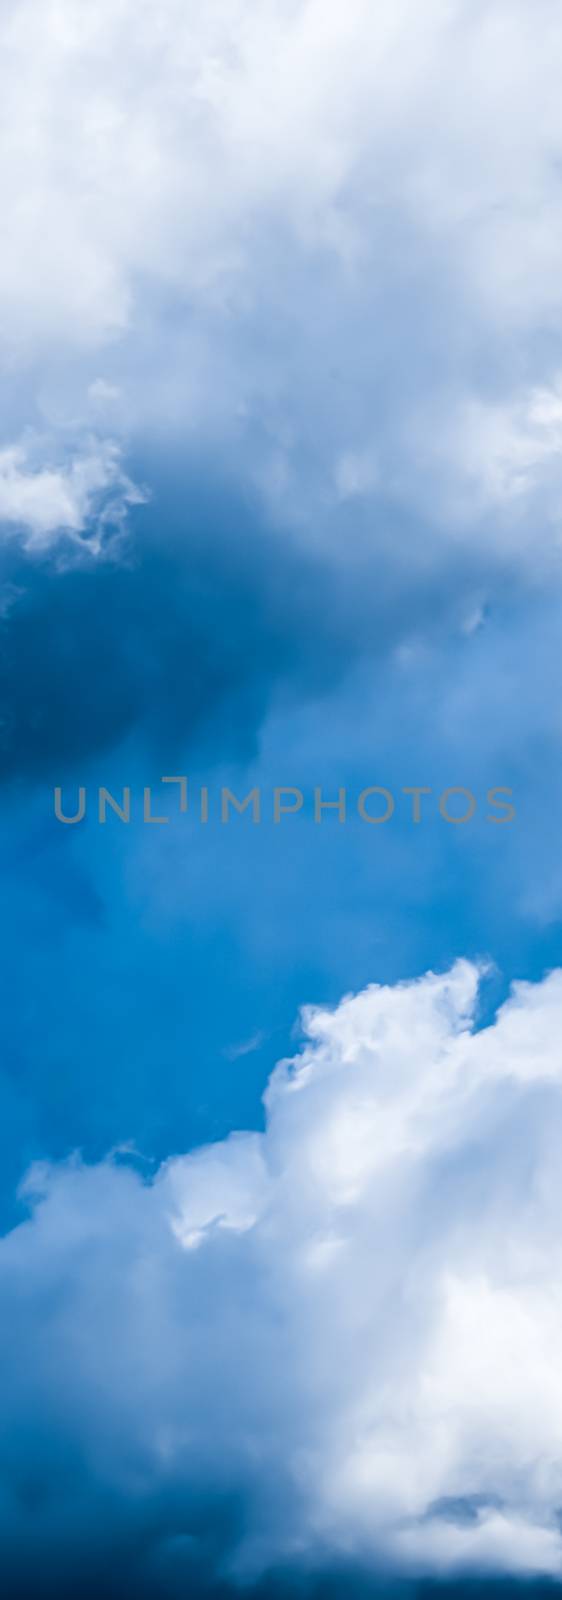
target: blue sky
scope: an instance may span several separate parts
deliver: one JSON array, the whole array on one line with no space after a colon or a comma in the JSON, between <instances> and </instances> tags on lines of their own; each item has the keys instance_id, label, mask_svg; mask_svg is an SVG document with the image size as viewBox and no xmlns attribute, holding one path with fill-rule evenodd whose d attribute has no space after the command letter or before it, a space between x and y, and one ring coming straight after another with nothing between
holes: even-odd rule
<instances>
[{"instance_id":1,"label":"blue sky","mask_svg":"<svg viewBox=\"0 0 562 1600\"><path fill-rule=\"evenodd\" d=\"M76 1586L145 1594L326 1592L396 1581L560 1580L559 1189L556 1136L561 1110L562 826L560 632L562 621L561 19L552 0L369 5L366 0L211 0L211 4L7 0L0 24L3 212L7 222L0 276L0 814L4 890L0 1083L0 1279L4 1304L0 1388L8 1442L0 1450L0 1535L12 1591L75 1592ZM397 801L389 823L373 828L357 814L357 796L378 785ZM476 815L459 828L439 814L439 795L458 786L475 794ZM98 787L132 791L132 822L96 820ZM220 824L220 793L261 793L260 826L246 813ZM303 790L302 810L274 824L273 791L285 785ZM313 822L314 789L331 801L345 788L349 815ZM54 816L55 785L70 811L86 787L87 819L66 828ZM512 790L515 819L490 823L489 790ZM143 786L173 817L155 828L142 820ZM187 815L160 779L188 777ZM404 789L428 787L418 825ZM210 790L210 823L198 819L201 786Z\"/></svg>"}]
</instances>

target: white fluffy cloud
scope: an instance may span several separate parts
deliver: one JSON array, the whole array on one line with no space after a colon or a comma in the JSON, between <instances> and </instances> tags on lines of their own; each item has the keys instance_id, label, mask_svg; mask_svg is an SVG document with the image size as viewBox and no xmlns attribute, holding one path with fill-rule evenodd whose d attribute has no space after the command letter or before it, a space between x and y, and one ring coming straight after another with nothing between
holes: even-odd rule
<instances>
[{"instance_id":1,"label":"white fluffy cloud","mask_svg":"<svg viewBox=\"0 0 562 1600\"><path fill-rule=\"evenodd\" d=\"M223 1571L249 1580L274 1562L307 1567L334 1557L416 1572L562 1573L562 1466L561 1293L562 972L537 985L517 984L493 1025L473 1031L479 973L462 961L449 973L347 997L334 1012L306 1012L307 1043L293 1062L279 1065L268 1087L266 1132L241 1134L166 1163L149 1183L116 1157L91 1168L75 1161L33 1169L24 1187L32 1215L0 1242L0 1281L4 1311L0 1335L3 1432L0 1513L12 1546L28 1536L31 1492L26 1479L25 1442L34 1437L32 1506L35 1552L67 1528L73 1506L85 1537L89 1520L143 1520L157 1546L162 1534L201 1538L201 1504L225 1504L234 1484L245 1514L225 1526L218 1561ZM24 1438L22 1461L13 1443Z\"/></svg>"},{"instance_id":2,"label":"white fluffy cloud","mask_svg":"<svg viewBox=\"0 0 562 1600\"><path fill-rule=\"evenodd\" d=\"M0 450L0 525L19 534L28 548L38 550L50 545L59 534L82 540L85 534L90 552L98 553L106 530L114 532L121 527L129 505L142 502L144 495L131 481L123 470L120 448L113 442L94 438L82 443L67 459L50 461L48 444L29 435L24 440Z\"/></svg>"},{"instance_id":3,"label":"white fluffy cloud","mask_svg":"<svg viewBox=\"0 0 562 1600\"><path fill-rule=\"evenodd\" d=\"M28 423L63 404L80 412L92 381L120 386L124 437L155 433L213 445L256 481L278 511L327 541L341 499L416 507L444 538L456 523L473 543L479 522L495 517L502 464L477 447L475 417L509 418L526 393L552 388L561 359L560 296L562 114L559 91L562 20L553 0L500 0L493 8L470 0L391 0L373 7L369 0L282 0L212 0L203 7L190 0L99 0L94 10L74 0L9 0L0 25L2 71L0 187L9 224L0 262L0 346L13 371L28 373ZM516 476L528 502L525 527L500 528L500 548L537 561L558 542L558 511L544 518L535 494L543 463L535 456L532 473ZM476 456L480 494L471 497ZM462 419L451 440L450 415ZM472 419L464 449L463 416Z\"/></svg>"},{"instance_id":4,"label":"white fluffy cloud","mask_svg":"<svg viewBox=\"0 0 562 1600\"><path fill-rule=\"evenodd\" d=\"M490 8L461 1L431 0L422 18L413 0L373 7L365 0L352 0L344 9L334 0L268 0L257 10L246 0L214 0L206 7L165 0L157 14L149 3L101 0L94 13L74 0L14 0L3 9L4 186L15 206L2 267L3 302L16 308L17 320L4 337L23 336L35 322L42 338L102 339L135 315L136 275L142 271L195 297L246 292L239 268L252 264L253 225L270 216L312 251L326 248L352 269L384 234L371 212L374 206L399 210L425 236L453 244L461 230L471 247L468 257L450 264L506 318L558 308L558 248L561 219L549 211L558 195L556 161L562 141L557 64L562 25L551 0L541 0L531 13L523 0ZM41 246L40 271L33 253Z\"/></svg>"}]
</instances>

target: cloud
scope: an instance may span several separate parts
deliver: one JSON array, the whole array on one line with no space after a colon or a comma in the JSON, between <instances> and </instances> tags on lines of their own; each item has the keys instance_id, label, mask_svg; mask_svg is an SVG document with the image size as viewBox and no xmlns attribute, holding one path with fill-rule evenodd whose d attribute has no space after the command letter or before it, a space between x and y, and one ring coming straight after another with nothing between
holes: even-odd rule
<instances>
[{"instance_id":1,"label":"cloud","mask_svg":"<svg viewBox=\"0 0 562 1600\"><path fill-rule=\"evenodd\" d=\"M274 218L305 251L323 250L352 269L378 230L372 202L410 218L422 238L453 242L461 230L472 243L467 260L453 265L479 295L511 317L557 302L555 238L528 222L557 191L556 156L562 128L553 51L560 38L560 21L548 0L541 0L531 20L524 3L497 5L493 18L480 6L431 0L421 21L413 0L374 9L364 0L353 0L344 13L334 0L268 0L257 15L241 0L224 0L205 9L165 0L156 20L149 7L102 0L86 27L78 28L70 0L45 6L26 0L5 7L3 24L6 95L3 114L7 132L4 177L17 206L1 277L5 301L36 322L35 335L98 342L134 316L142 286L134 282L140 263L150 277L212 305L232 293L245 300L241 268L250 268L256 228ZM41 238L41 280L31 271L32 250ZM25 112L15 87L22 73L27 91ZM523 82L530 92L523 106L518 96ZM541 119L534 114L542 93Z\"/></svg>"},{"instance_id":2,"label":"cloud","mask_svg":"<svg viewBox=\"0 0 562 1600\"><path fill-rule=\"evenodd\" d=\"M265 1042L265 1037L263 1031L259 1030L247 1039L235 1044L230 1045L225 1047L224 1054L227 1060L235 1062L260 1049Z\"/></svg>"},{"instance_id":3,"label":"cloud","mask_svg":"<svg viewBox=\"0 0 562 1600\"><path fill-rule=\"evenodd\" d=\"M493 543L518 566L551 569L558 547L557 517L536 528L540 506L532 494L522 522L496 524L504 445L477 469L481 493L470 496L479 423L491 418L497 438L507 417L509 459L523 448L509 421L524 385L531 394L552 389L562 358L559 299L562 127L557 69L562 21L551 0L484 5L432 0L421 10L414 0L374 7L365 0L268 0L255 12L242 0L219 0L206 7L166 0L158 7L105 0L79 29L72 0L21 0L2 9L2 188L11 225L0 265L0 346L17 384L24 426L68 411L74 416L113 393L124 445L167 434L180 457L185 447L211 449L264 495L280 520L332 555L368 540L377 554L380 531L372 513L368 530L348 512L361 500L385 516L390 504L421 514L432 535L424 538L425 557L441 565L450 536L488 550ZM532 462L532 481L552 480L554 462L539 449ZM43 485L64 514L69 485ZM419 539L411 528L405 542L415 556ZM11 410L0 421L8 448ZM462 417L472 418L464 455ZM506 481L520 481L516 462Z\"/></svg>"},{"instance_id":4,"label":"cloud","mask_svg":"<svg viewBox=\"0 0 562 1600\"><path fill-rule=\"evenodd\" d=\"M48 1557L54 1581L130 1549L141 1525L143 1577L163 1564L172 1545L185 1582L203 1568L215 1578L250 1584L272 1568L304 1576L329 1564L352 1563L358 1570L456 1576L474 1574L559 1577L562 1569L560 1190L562 972L534 985L518 983L492 1025L474 1029L479 970L462 960L447 974L350 995L333 1011L304 1011L305 1044L294 1060L278 1066L267 1089L265 1133L242 1133L167 1162L149 1183L121 1156L87 1167L78 1159L33 1167L21 1190L31 1214L0 1242L2 1411L0 1525L8 1556L22 1575Z\"/></svg>"},{"instance_id":5,"label":"cloud","mask_svg":"<svg viewBox=\"0 0 562 1600\"><path fill-rule=\"evenodd\" d=\"M140 746L160 762L184 755L195 739L211 750L211 758L250 755L276 684L321 686L335 680L354 650L346 605L328 595L325 577L315 562L268 544L259 508L226 483L216 481L212 490L194 474L165 483L115 560L111 538L92 564L88 540L71 545L71 560L60 557L55 580L50 552L9 541L2 550L3 650L0 665L0 776L58 781L61 770L81 782L78 767L138 732ZM53 502L64 492L58 480ZM20 482L13 494L26 498Z\"/></svg>"},{"instance_id":6,"label":"cloud","mask_svg":"<svg viewBox=\"0 0 562 1600\"><path fill-rule=\"evenodd\" d=\"M51 534L0 541L0 600L4 646L0 659L0 779L22 777L59 783L61 772L82 783L83 764L139 735L134 761L147 750L159 766L186 756L196 741L209 760L253 758L273 698L286 705L296 695L321 697L344 677L348 667L361 653L380 657L409 631L420 612L436 616L465 579L456 569L438 579L415 568L396 579L391 550L380 552L377 588L368 585L364 562L345 573L323 562L322 553L276 537L261 502L207 460L177 462L173 454L150 465L151 501L131 511L131 527L124 524L123 500L135 502L140 496L117 477L96 515L93 505L95 468L65 480L57 473L48 520L54 521L57 501L74 496L73 514L91 498L90 522L54 545ZM23 501L34 482L19 476L12 496Z\"/></svg>"},{"instance_id":7,"label":"cloud","mask_svg":"<svg viewBox=\"0 0 562 1600\"><path fill-rule=\"evenodd\" d=\"M110 440L92 439L62 464L45 464L45 441L28 437L25 441L0 449L0 534L17 530L25 547L33 551L49 549L58 536L65 535L77 540L93 554L99 553L104 535L122 528L129 506L143 502L143 492L134 486L123 470L120 447Z\"/></svg>"}]
</instances>

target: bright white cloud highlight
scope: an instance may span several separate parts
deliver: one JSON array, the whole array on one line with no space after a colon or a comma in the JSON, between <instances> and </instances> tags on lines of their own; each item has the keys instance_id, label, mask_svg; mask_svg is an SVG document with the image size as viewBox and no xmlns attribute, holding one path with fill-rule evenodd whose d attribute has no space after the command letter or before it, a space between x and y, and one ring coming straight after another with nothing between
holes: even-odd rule
<instances>
[{"instance_id":1,"label":"bright white cloud highlight","mask_svg":"<svg viewBox=\"0 0 562 1600\"><path fill-rule=\"evenodd\" d=\"M91 439L62 464L48 465L44 462L45 446L43 441L30 438L0 450L0 536L18 532L26 546L34 550L44 549L63 533L83 541L86 534L89 552L98 553L105 529L114 532L122 526L128 506L142 502L145 496L129 479L123 469L120 448L113 441Z\"/></svg>"},{"instance_id":2,"label":"bright white cloud highlight","mask_svg":"<svg viewBox=\"0 0 562 1600\"><path fill-rule=\"evenodd\" d=\"M560 1234L562 1105L562 972L537 985L517 984L493 1025L473 1032L479 973L461 961L449 973L347 997L334 1012L305 1012L307 1043L292 1063L280 1064L269 1083L266 1133L241 1134L165 1164L151 1184L115 1160L87 1168L78 1161L34 1169L25 1184L31 1217L2 1240L0 1248L2 1406L8 1442L16 1419L32 1437L50 1438L46 1470L63 1474L65 1520L76 1498L86 1522L109 1505L111 1526L141 1516L158 1544L159 1508L168 1505L165 1528L199 1537L201 1500L221 1505L236 1484L245 1514L225 1531L218 1560L223 1571L250 1579L273 1562L313 1565L334 1556L416 1572L562 1573L562 1433L562 1247ZM15 1541L29 1525L29 1506L12 1490L10 1444L2 1445L2 1517ZM63 1516L55 1494L36 1514L35 1549Z\"/></svg>"}]
</instances>

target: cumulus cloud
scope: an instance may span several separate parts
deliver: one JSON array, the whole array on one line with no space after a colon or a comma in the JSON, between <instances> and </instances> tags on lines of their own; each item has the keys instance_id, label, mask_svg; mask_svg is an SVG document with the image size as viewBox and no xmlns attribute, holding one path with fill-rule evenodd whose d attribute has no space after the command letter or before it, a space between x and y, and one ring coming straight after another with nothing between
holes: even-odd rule
<instances>
[{"instance_id":1,"label":"cumulus cloud","mask_svg":"<svg viewBox=\"0 0 562 1600\"><path fill-rule=\"evenodd\" d=\"M480 499L465 498L474 467L474 428L450 439L450 415L501 417L517 405L522 371L531 392L552 386L562 357L559 288L562 128L558 77L562 24L552 0L502 0L492 8L466 0L371 4L366 0L268 0L257 10L245 0L215 0L205 7L166 0L159 6L102 0L88 16L70 0L11 0L2 12L1 186L10 224L0 266L0 348L27 388L28 421L96 389L119 390L124 437L167 429L177 441L213 443L304 534L336 549L353 541L357 523L340 521L349 499L422 508L433 529L436 561L453 519L470 545L481 521L490 546L502 465L480 471ZM541 537L532 493L524 532L500 528L501 551L537 565L557 542L550 517ZM544 471L540 453L533 461L533 483Z\"/></svg>"},{"instance_id":2,"label":"cumulus cloud","mask_svg":"<svg viewBox=\"0 0 562 1600\"><path fill-rule=\"evenodd\" d=\"M0 1244L2 1411L0 1527L20 1573L48 1553L54 1574L108 1549L122 1549L142 1524L145 1571L173 1548L185 1580L204 1557L216 1575L246 1584L274 1566L305 1573L337 1559L368 1569L435 1574L478 1572L560 1576L562 1568L560 1201L562 972L536 985L517 984L492 1025L475 1027L479 972L460 961L449 973L349 996L332 1012L310 1008L303 1016L306 1042L294 1060L278 1065L267 1090L265 1132L243 1133L169 1161L147 1182L120 1155L92 1167L75 1160L32 1168L21 1190L31 1212Z\"/></svg>"},{"instance_id":3,"label":"cumulus cloud","mask_svg":"<svg viewBox=\"0 0 562 1600\"><path fill-rule=\"evenodd\" d=\"M547 0L530 15L523 1L494 8L431 0L422 20L412 0L373 8L364 0L355 0L343 10L332 0L267 0L258 13L243 0L217 0L206 9L165 0L156 18L150 5L100 3L94 15L79 17L72 0L26 1L5 6L2 26L5 67L5 182L18 205L3 262L3 296L15 306L20 338L31 314L42 337L101 339L133 315L138 268L206 300L234 289L244 300L241 266L251 266L253 222L273 216L309 249L325 248L348 266L360 260L373 229L372 203L402 210L423 234L452 241L458 230L473 230L470 256L456 271L470 275L474 289L511 317L558 305L556 235L528 227L529 213L557 194L555 160L562 134L555 49L560 40L560 18ZM41 282L32 268L32 251L41 239ZM523 83L530 91L523 105L518 95ZM494 213L501 194L508 211ZM359 178L369 202L361 204ZM18 93L22 71L27 95Z\"/></svg>"}]
</instances>

